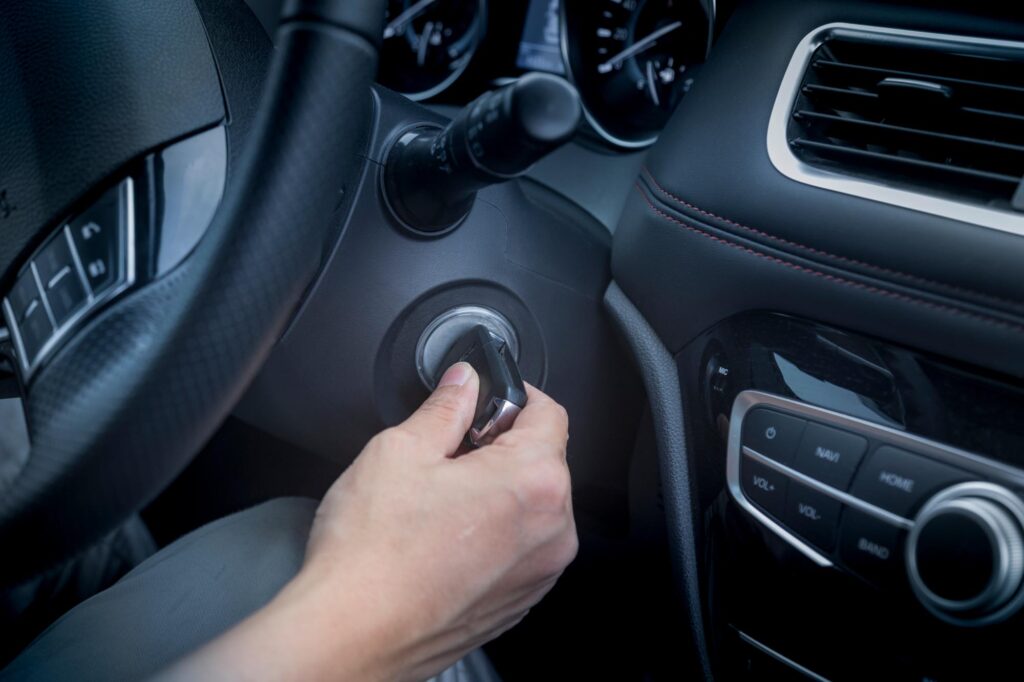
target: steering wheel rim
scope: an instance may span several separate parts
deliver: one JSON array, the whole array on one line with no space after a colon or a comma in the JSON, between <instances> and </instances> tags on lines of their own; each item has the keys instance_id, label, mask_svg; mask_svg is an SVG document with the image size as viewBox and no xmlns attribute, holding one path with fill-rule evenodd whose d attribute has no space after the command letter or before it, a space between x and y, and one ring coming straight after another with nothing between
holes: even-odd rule
<instances>
[{"instance_id":1,"label":"steering wheel rim","mask_svg":"<svg viewBox=\"0 0 1024 682\"><path fill-rule=\"evenodd\" d=\"M291 3L284 10L260 110L250 129L247 144L210 227L193 252L176 269L121 298L89 322L32 378L24 403L32 448L24 465L0 500L0 546L9 550L0 566L0 585L10 587L53 567L96 541L153 498L182 470L231 410L268 355L314 277L343 218L365 160L360 156L368 140L372 106L370 92L384 16L384 1L311 0Z\"/></svg>"}]
</instances>

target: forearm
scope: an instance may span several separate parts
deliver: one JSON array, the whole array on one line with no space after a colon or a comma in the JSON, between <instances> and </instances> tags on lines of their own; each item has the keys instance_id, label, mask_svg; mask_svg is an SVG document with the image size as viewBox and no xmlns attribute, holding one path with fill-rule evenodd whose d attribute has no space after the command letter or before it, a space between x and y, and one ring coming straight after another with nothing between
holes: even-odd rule
<instances>
[{"instance_id":1,"label":"forearm","mask_svg":"<svg viewBox=\"0 0 1024 682\"><path fill-rule=\"evenodd\" d=\"M390 681L401 677L401 638L374 603L374 594L342 576L329 576L307 567L266 606L220 637L161 674L161 679L186 679L263 680L276 679Z\"/></svg>"}]
</instances>

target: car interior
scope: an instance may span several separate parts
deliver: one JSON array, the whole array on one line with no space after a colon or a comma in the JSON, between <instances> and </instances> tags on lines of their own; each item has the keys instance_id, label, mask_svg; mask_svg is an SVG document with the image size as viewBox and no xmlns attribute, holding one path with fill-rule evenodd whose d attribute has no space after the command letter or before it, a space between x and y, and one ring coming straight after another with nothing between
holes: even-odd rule
<instances>
[{"instance_id":1,"label":"car interior","mask_svg":"<svg viewBox=\"0 0 1024 682\"><path fill-rule=\"evenodd\" d=\"M210 521L274 498L321 497L374 434L407 418L451 361L470 356L484 380L470 441L483 442L508 428L526 399L519 376L563 404L571 420L568 455L580 552L551 593L519 625L484 647L502 680L967 680L1016 678L1024 605L1024 6L991 0L639 0L15 0L0 2L0 301L0 670L66 611L113 584L145 557Z\"/></svg>"}]
</instances>

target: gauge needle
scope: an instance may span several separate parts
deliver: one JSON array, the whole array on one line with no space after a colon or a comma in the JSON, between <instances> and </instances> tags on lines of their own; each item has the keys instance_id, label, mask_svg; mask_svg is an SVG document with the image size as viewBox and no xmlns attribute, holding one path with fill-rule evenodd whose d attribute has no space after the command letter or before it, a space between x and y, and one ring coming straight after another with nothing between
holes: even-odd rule
<instances>
[{"instance_id":1,"label":"gauge needle","mask_svg":"<svg viewBox=\"0 0 1024 682\"><path fill-rule=\"evenodd\" d=\"M654 62L648 61L646 65L647 83L651 97L655 106L660 106L660 100L655 83L655 77L653 63Z\"/></svg>"},{"instance_id":2,"label":"gauge needle","mask_svg":"<svg viewBox=\"0 0 1024 682\"><path fill-rule=\"evenodd\" d=\"M626 59L636 55L653 46L656 41L666 35L676 30L682 26L682 21L676 21L661 28L653 32L641 40L636 42L630 46L598 66L598 72L603 74L609 72L616 66Z\"/></svg>"},{"instance_id":3,"label":"gauge needle","mask_svg":"<svg viewBox=\"0 0 1024 682\"><path fill-rule=\"evenodd\" d=\"M416 17L437 0L419 0L388 23L384 31L383 37L385 40L397 35L400 26Z\"/></svg>"},{"instance_id":4,"label":"gauge needle","mask_svg":"<svg viewBox=\"0 0 1024 682\"><path fill-rule=\"evenodd\" d=\"M434 29L434 22L428 21L418 39L417 60L417 65L422 66L425 64L426 54L431 36Z\"/></svg>"}]
</instances>

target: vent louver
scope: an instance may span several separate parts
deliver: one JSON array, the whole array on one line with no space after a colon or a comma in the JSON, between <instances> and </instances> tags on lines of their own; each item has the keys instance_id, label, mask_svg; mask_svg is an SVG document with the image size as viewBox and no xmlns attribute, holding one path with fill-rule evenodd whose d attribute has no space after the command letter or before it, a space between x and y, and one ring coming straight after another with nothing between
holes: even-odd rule
<instances>
[{"instance_id":1,"label":"vent louver","mask_svg":"<svg viewBox=\"0 0 1024 682\"><path fill-rule=\"evenodd\" d=\"M807 59L787 119L786 140L793 155L805 164L830 172L871 180L883 185L1012 213L1024 207L1024 45L994 41L982 41L912 33L835 30L826 32Z\"/></svg>"}]
</instances>

